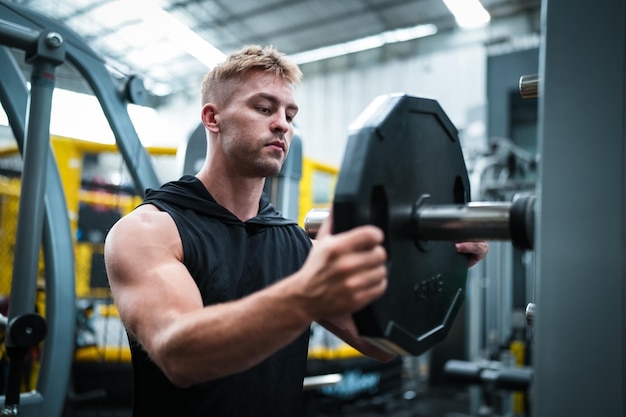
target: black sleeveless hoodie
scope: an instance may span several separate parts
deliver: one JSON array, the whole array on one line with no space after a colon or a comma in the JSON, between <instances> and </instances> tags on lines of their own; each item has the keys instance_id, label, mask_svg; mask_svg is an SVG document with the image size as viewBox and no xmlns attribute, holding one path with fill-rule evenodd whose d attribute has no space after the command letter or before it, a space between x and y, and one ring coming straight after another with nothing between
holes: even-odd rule
<instances>
[{"instance_id":1,"label":"black sleeveless hoodie","mask_svg":"<svg viewBox=\"0 0 626 417\"><path fill-rule=\"evenodd\" d=\"M182 241L184 262L199 288L204 306L241 298L265 287L299 269L304 262L311 245L308 235L293 221L282 218L263 193L257 217L243 222L216 202L197 178L188 175L166 184L157 190L149 190L142 204L151 204L170 214L177 226ZM308 330L295 341L253 368L238 374L181 389L171 383L136 341L130 337L134 380L134 396L133 417L191 417L195 416L212 417L224 416L235 417L296 417L302 414L302 385L305 374L308 339Z\"/></svg>"}]
</instances>

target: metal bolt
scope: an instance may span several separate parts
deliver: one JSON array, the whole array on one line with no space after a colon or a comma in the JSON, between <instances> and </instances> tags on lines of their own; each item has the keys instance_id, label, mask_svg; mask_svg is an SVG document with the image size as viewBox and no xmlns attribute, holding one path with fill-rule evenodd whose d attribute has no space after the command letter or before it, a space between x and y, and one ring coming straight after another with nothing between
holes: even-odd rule
<instances>
[{"instance_id":1,"label":"metal bolt","mask_svg":"<svg viewBox=\"0 0 626 417\"><path fill-rule=\"evenodd\" d=\"M61 46L64 40L61 34L60 34L56 32L49 32L46 36L46 41L48 46L55 48L57 48Z\"/></svg>"},{"instance_id":2,"label":"metal bolt","mask_svg":"<svg viewBox=\"0 0 626 417\"><path fill-rule=\"evenodd\" d=\"M526 308L526 312L527 324L531 327L534 323L536 311L536 305L533 303L529 303Z\"/></svg>"}]
</instances>

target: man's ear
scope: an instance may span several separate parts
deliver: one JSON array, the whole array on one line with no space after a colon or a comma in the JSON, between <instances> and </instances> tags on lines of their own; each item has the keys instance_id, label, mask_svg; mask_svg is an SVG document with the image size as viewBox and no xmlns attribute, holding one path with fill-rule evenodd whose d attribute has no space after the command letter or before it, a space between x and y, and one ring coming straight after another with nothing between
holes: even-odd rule
<instances>
[{"instance_id":1,"label":"man's ear","mask_svg":"<svg viewBox=\"0 0 626 417\"><path fill-rule=\"evenodd\" d=\"M216 105L212 103L207 103L202 107L201 114L201 118L202 122L206 129L214 133L219 132L219 122L218 109Z\"/></svg>"}]
</instances>

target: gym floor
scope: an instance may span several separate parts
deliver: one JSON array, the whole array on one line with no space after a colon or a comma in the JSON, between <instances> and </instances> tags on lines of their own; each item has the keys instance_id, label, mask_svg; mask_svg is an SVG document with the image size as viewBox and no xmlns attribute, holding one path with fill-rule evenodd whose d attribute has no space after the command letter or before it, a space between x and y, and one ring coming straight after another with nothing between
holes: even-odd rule
<instances>
[{"instance_id":1,"label":"gym floor","mask_svg":"<svg viewBox=\"0 0 626 417\"><path fill-rule=\"evenodd\" d=\"M306 412L303 417L433 417L468 417L467 412L469 408L467 396L457 391L445 390L436 390L411 400L406 400L390 397L382 397L345 404L316 404L308 403ZM106 407L82 408L71 410L66 410L63 417L132 417L131 411L126 407Z\"/></svg>"},{"instance_id":2,"label":"gym floor","mask_svg":"<svg viewBox=\"0 0 626 417\"><path fill-rule=\"evenodd\" d=\"M344 375L345 384L339 389L325 389L305 390L304 395L305 411L303 417L466 417L469 410L468 390L462 387L439 384L435 386L416 386L417 395L408 401L403 395L401 364L399 360L384 364L362 359L344 361L329 361L311 362L310 372L315 375L340 372ZM132 401L130 394L132 386L119 382L131 380L131 367L112 363L110 367L99 366L96 370L93 364L82 364L73 366L73 382L69 398L63 417L131 417L130 405ZM376 381L368 386L366 381Z\"/></svg>"},{"instance_id":3,"label":"gym floor","mask_svg":"<svg viewBox=\"0 0 626 417\"><path fill-rule=\"evenodd\" d=\"M379 417L383 416L390 417L468 417L469 401L466 392L456 389L438 388L427 392L411 400L405 400L396 396L386 396L376 397L350 404L338 404L334 406L316 404L313 410L307 409L306 417Z\"/></svg>"},{"instance_id":4,"label":"gym floor","mask_svg":"<svg viewBox=\"0 0 626 417\"><path fill-rule=\"evenodd\" d=\"M418 378L405 382L401 358L387 363L381 363L361 358L356 358L351 360L309 361L309 372L318 375L339 372L344 376L342 382L336 386L309 391L305 391L305 417L377 417L381 416L402 417L463 417L469 410L468 390L464 387L454 386L445 383L437 378L432 378L428 381L422 381ZM405 391L409 391L413 394L406 398Z\"/></svg>"}]
</instances>

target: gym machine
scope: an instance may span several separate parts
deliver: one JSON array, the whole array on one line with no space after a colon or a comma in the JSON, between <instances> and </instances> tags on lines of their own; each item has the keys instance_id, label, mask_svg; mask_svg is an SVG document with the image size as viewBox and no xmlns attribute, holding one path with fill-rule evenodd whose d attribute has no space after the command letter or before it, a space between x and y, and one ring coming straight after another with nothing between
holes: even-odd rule
<instances>
[{"instance_id":1,"label":"gym machine","mask_svg":"<svg viewBox=\"0 0 626 417\"><path fill-rule=\"evenodd\" d=\"M537 293L533 343L532 415L538 417L605 416L626 417L626 283L625 244L626 216L625 150L626 137L624 92L626 88L626 0L599 0L590 7L584 0L566 2L544 1L542 5L542 39L539 72L539 149L541 161L538 185L537 254ZM590 85L581 80L594 80ZM586 314L579 314L583 305Z\"/></svg>"},{"instance_id":2,"label":"gym machine","mask_svg":"<svg viewBox=\"0 0 626 417\"><path fill-rule=\"evenodd\" d=\"M541 161L536 206L534 251L537 257L537 287L536 316L531 305L534 328L532 403L532 415L541 417L602 416L626 416L626 278L626 265L624 261L626 218L625 153L626 133L624 92L626 88L626 0L600 0L591 7L584 1L543 2L540 65L536 89L539 102L539 150ZM383 220L396 218L396 212L387 213L367 199L374 194L386 198L387 192L378 186L376 193L365 193L365 203L353 204L349 211L354 220L350 223L369 221L404 235L407 243L415 228L411 223L415 199L420 193L407 193L410 199L397 207L403 220L399 222ZM403 346L420 351L413 336L420 334L430 337L433 333L405 332L396 323L396 316L383 316L379 327L369 335L388 347L390 339L400 352ZM425 277L417 286L407 286L396 304L389 304L395 310L424 283L431 293L442 295L448 282L453 288L460 289L461 281L442 281L436 273ZM443 333L456 300L454 290L437 317L445 320L430 327L435 333ZM390 238L386 243L394 264L401 252ZM393 158L387 157L385 169L404 170ZM465 201L438 199L430 200L435 204L466 204ZM333 216L343 216L342 209L333 208ZM405 153L406 149L399 147L394 155ZM440 262L426 260L426 266ZM585 305L585 314L580 314L580 307ZM390 289L394 291L391 274ZM419 317L414 310L411 317Z\"/></svg>"},{"instance_id":3,"label":"gym machine","mask_svg":"<svg viewBox=\"0 0 626 417\"><path fill-rule=\"evenodd\" d=\"M83 77L100 102L139 193L143 194L144 189L157 187L159 183L146 152L140 142L126 109L128 101L141 99L145 92L137 78L128 78L124 91L120 92L105 64L85 43L79 36L62 24L11 2L1 0L0 5L0 66L2 70L0 81L0 98L23 158L23 172L13 276L5 342L11 351L9 385L6 396L0 399L4 416L59 417L65 400L74 345L75 291L73 243L64 194L55 160L49 145L49 131L51 100L56 81L56 68L68 62ZM42 341L44 345L36 391L19 394L21 362L24 350ZM44 252L46 301L45 321L34 312L36 285L40 244ZM25 64L31 68L30 92L13 50L25 51Z\"/></svg>"},{"instance_id":4,"label":"gym machine","mask_svg":"<svg viewBox=\"0 0 626 417\"><path fill-rule=\"evenodd\" d=\"M24 159L24 165L17 231L9 310L6 322L5 343L9 360L9 372L2 416L20 416L20 402L37 404L45 402L42 393L46 391L47 378L44 372L40 391L20 397L23 362L27 352L43 340L47 331L46 320L33 312L41 237L43 232L45 187L45 177L48 159L47 145L49 138L50 109L56 69L65 59L65 50L62 36L55 31L33 32L3 23L0 27L4 42L8 47L17 47L27 51L26 59L33 67L31 79L30 102L27 119L24 115L26 108L26 96L8 98L8 93L3 86L0 96L9 116ZM1 51L3 62L7 58L8 52L4 47ZM8 77L19 77L15 71L8 71ZM25 82L19 82L16 87L26 89ZM50 306L55 306L56 299L52 297ZM54 317L55 311L51 309L49 317ZM25 127L25 120L33 121ZM24 99L20 104L16 103L20 98ZM56 354L65 359L67 355ZM56 346L50 346L51 353Z\"/></svg>"}]
</instances>

